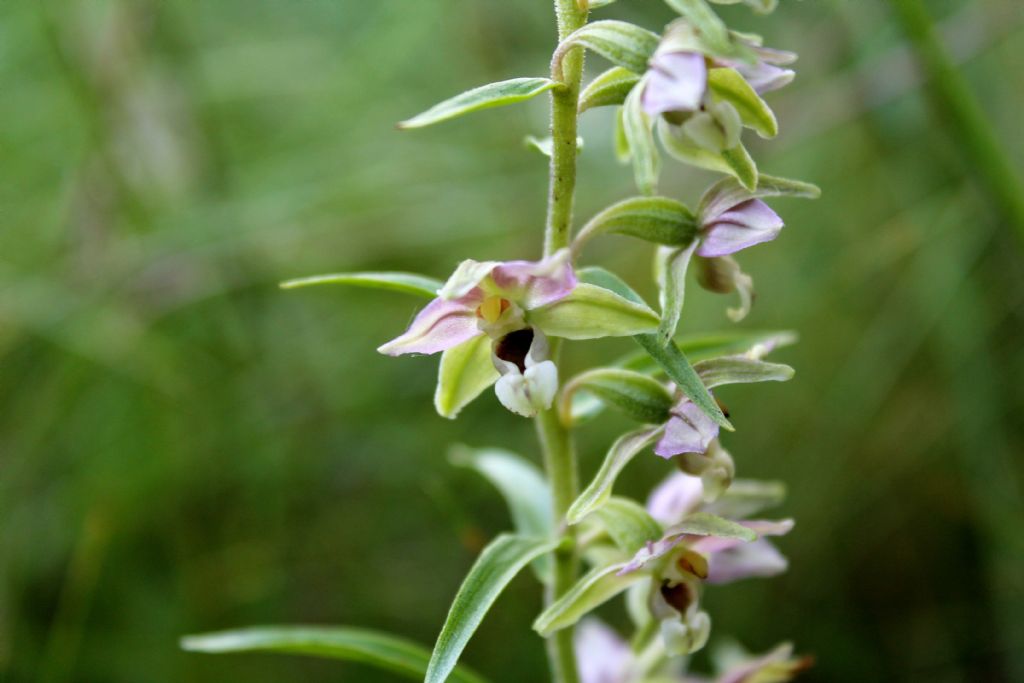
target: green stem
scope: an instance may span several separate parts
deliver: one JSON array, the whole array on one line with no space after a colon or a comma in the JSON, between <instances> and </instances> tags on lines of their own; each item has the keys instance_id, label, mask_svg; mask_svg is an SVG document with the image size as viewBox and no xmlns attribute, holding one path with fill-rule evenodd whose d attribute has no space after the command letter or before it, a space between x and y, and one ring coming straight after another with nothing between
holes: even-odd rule
<instances>
[{"instance_id":1,"label":"green stem","mask_svg":"<svg viewBox=\"0 0 1024 683\"><path fill-rule=\"evenodd\" d=\"M583 49L573 49L563 60L563 86L551 91L551 133L553 142L550 169L549 199L543 252L548 256L569 245L570 241L577 168L577 106L583 67ZM574 531L564 523L566 512L578 493L576 458L571 435L561 422L556 410L552 408L541 413L535 421L544 457L545 466L552 491L555 522L565 536L571 539ZM579 683L579 676L573 646L573 629L567 628L554 633L547 641L548 655L554 683ZM545 602L549 605L570 589L576 580L578 572L578 558L572 543L566 543L555 552L553 578L546 591ZM559 42L586 23L588 11L577 6L577 0L555 0ZM552 344L552 359L557 361L560 346L557 339Z\"/></svg>"},{"instance_id":2,"label":"green stem","mask_svg":"<svg viewBox=\"0 0 1024 683\"><path fill-rule=\"evenodd\" d=\"M929 80L929 89L935 111L945 122L952 134L952 141L973 168L977 179L1007 223L1016 230L1018 238L1024 240L1024 185L1012 161L1006 153L977 99L950 58L936 33L934 25L922 0L894 0L895 15L912 45Z\"/></svg>"}]
</instances>

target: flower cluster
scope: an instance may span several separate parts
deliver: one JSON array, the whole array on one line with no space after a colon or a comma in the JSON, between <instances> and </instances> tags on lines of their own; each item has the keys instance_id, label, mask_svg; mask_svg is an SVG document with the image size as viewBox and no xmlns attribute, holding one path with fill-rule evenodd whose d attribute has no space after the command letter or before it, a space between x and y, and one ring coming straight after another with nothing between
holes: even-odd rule
<instances>
[{"instance_id":1,"label":"flower cluster","mask_svg":"<svg viewBox=\"0 0 1024 683\"><path fill-rule=\"evenodd\" d=\"M401 123L400 128L416 128L549 93L552 106L551 137L532 144L550 158L551 178L544 256L536 261L462 261L445 282L410 273L345 273L292 283L331 282L396 290L430 298L404 333L378 348L386 356L441 354L435 405L441 416L452 418L492 385L499 403L516 415L536 419L546 473L527 459L499 450L461 448L452 459L488 477L508 501L516 530L498 537L484 550L460 589L424 674L428 683L475 677L455 667L459 654L499 592L519 570L529 565L546 588L547 601L533 628L548 641L556 683L627 683L705 680L683 671L683 662L713 638L712 617L704 607L704 593L720 585L785 572L788 562L770 539L788 534L794 521L756 517L763 509L783 502L782 484L737 479L738 463L722 442L734 427L718 396L725 385L788 380L793 369L764 359L768 353L794 340L794 334L749 331L679 336L690 269L704 290L739 294L740 306L726 311L734 322L746 317L753 300L753 282L734 259L740 251L777 239L785 223L765 200L772 197L815 197L817 187L763 173L743 143L745 129L767 139L778 134L778 121L763 96L792 82L794 54L764 47L756 35L732 31L709 5L737 0L665 0L680 16L659 35L624 21L590 20L590 12L609 1L557 0L560 41L552 56L550 77L515 78L469 90ZM631 164L638 193L600 211L572 235L578 115L602 105L617 107L616 151ZM595 264L578 264L584 244L600 235L630 236L653 246L659 306L652 306L618 275ZM587 486L578 492L573 432L607 409L619 411L640 425L616 439ZM756 658L734 656L715 676L716 683L787 681L810 664L787 645ZM568 342L609 337L632 338L634 352L564 380L558 364ZM663 152L684 164L720 175L691 209L680 198L657 194ZM668 475L643 504L612 493L616 478L631 460L649 448L664 461ZM589 615L621 595L637 631L627 642ZM581 51L591 50L614 64L583 87ZM742 0L759 13L773 11L775 0Z\"/></svg>"}]
</instances>

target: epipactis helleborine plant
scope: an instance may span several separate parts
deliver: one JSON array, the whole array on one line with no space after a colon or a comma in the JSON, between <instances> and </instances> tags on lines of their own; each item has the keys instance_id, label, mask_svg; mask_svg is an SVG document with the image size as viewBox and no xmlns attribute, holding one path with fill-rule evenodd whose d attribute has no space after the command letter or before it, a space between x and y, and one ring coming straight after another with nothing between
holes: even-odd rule
<instances>
[{"instance_id":1,"label":"epipactis helleborine plant","mask_svg":"<svg viewBox=\"0 0 1024 683\"><path fill-rule=\"evenodd\" d=\"M762 173L743 142L745 130L769 139L778 133L778 120L762 96L791 82L795 54L763 47L759 36L730 30L711 6L737 0L664 0L680 16L659 35L628 22L590 17L614 0L555 0L559 42L552 54L550 76L520 77L472 88L398 125L418 129L480 110L548 95L551 109L550 137L531 145L549 158L550 183L542 254L537 260L463 261L443 283L425 275L391 272L343 273L291 281L285 287L330 283L389 289L429 299L405 332L378 348L386 356L441 354L435 405L441 415L451 419L492 385L502 407L535 421L543 470L532 459L490 447L453 449L452 462L474 469L493 483L510 506L516 531L499 535L483 550L461 585L432 652L396 636L349 627L253 629L187 638L185 647L206 651L299 649L383 666L431 683L486 680L457 661L470 638L507 583L528 565L544 588L545 605L532 627L545 640L554 683L621 683L707 681L734 683L789 680L810 664L785 644L757 658L717 645L719 671L711 678L687 672L689 656L717 638L702 596L736 581L773 576L787 569L787 560L768 539L789 533L794 521L750 517L784 499L783 485L736 478L737 461L722 444L734 428L717 397L724 385L788 380L794 371L763 356L795 339L792 333L737 332L679 336L690 263L701 287L712 292L739 294L741 305L726 312L736 322L750 312L754 284L735 259L736 253L778 238L784 221L764 200L771 197L817 197L816 186ZM638 194L617 202L573 230L579 116L596 107L616 107L615 149L620 160L631 163ZM624 279L599 265L578 263L584 242L615 233L653 246L659 307L651 307ZM578 491L574 432L609 408L639 423L615 441L587 486ZM632 352L563 381L559 372L569 342L607 337L632 338ZM679 198L657 194L662 152L684 164L719 176L692 210ZM617 477L632 459L649 448L667 464L666 480L655 488L645 506L612 492ZM627 640L591 614L617 597L623 597L635 631ZM583 53L587 50L612 63L583 89ZM775 10L775 0L743 0L759 14Z\"/></svg>"}]
</instances>

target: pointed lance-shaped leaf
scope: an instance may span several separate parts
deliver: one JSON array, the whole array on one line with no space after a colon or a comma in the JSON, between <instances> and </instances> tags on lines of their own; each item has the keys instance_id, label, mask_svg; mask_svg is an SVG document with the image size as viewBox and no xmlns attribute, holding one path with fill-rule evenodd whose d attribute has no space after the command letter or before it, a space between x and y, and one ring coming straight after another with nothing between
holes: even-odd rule
<instances>
[{"instance_id":1,"label":"pointed lance-shaped leaf","mask_svg":"<svg viewBox=\"0 0 1024 683\"><path fill-rule=\"evenodd\" d=\"M729 356L702 361L695 364L694 368L704 383L709 389L718 386L730 384L763 382L772 381L787 381L794 376L794 369L787 365L767 362L742 356Z\"/></svg>"},{"instance_id":2,"label":"pointed lance-shaped leaf","mask_svg":"<svg viewBox=\"0 0 1024 683\"><path fill-rule=\"evenodd\" d=\"M556 631L572 626L584 616L639 581L648 579L645 575L638 573L618 575L624 565L621 563L614 563L594 568L582 577L573 587L541 613L535 621L532 628L545 638Z\"/></svg>"},{"instance_id":3,"label":"pointed lance-shaped leaf","mask_svg":"<svg viewBox=\"0 0 1024 683\"><path fill-rule=\"evenodd\" d=\"M624 134L628 143L637 188L644 195L653 195L656 189L660 167L660 156L654 141L653 122L642 106L642 96L644 81L643 80L629 93L623 106L622 121Z\"/></svg>"},{"instance_id":4,"label":"pointed lance-shaped leaf","mask_svg":"<svg viewBox=\"0 0 1024 683\"><path fill-rule=\"evenodd\" d=\"M485 109L516 103L530 99L559 85L556 81L547 78L525 77L487 84L459 94L438 104L426 111L398 124L399 128L405 129L420 128L448 120L469 113Z\"/></svg>"},{"instance_id":5,"label":"pointed lance-shaped leaf","mask_svg":"<svg viewBox=\"0 0 1024 683\"><path fill-rule=\"evenodd\" d=\"M491 340L485 335L478 335L443 352L440 360L438 381L434 398L435 407L439 415L453 420L464 407L497 381L499 374L495 368L491 359Z\"/></svg>"},{"instance_id":6,"label":"pointed lance-shaped leaf","mask_svg":"<svg viewBox=\"0 0 1024 683\"><path fill-rule=\"evenodd\" d=\"M578 523L589 514L603 506L611 496L613 486L619 474L634 457L657 439L663 430L663 425L645 427L625 434L613 443L595 477L570 507L567 513L567 520L571 525Z\"/></svg>"},{"instance_id":7,"label":"pointed lance-shaped leaf","mask_svg":"<svg viewBox=\"0 0 1024 683\"><path fill-rule=\"evenodd\" d=\"M630 23L613 20L603 20L588 24L570 34L557 47L552 58L551 70L555 80L564 81L562 63L566 54L575 47L583 47L599 54L613 63L641 75L646 70L648 61L658 46L659 40L657 34Z\"/></svg>"},{"instance_id":8,"label":"pointed lance-shaped leaf","mask_svg":"<svg viewBox=\"0 0 1024 683\"><path fill-rule=\"evenodd\" d=\"M656 334L639 334L632 337L655 361L688 398L719 425L730 431L734 429L704 385L683 353L674 342L663 346ZM642 303L642 298L615 274L602 268L582 268L577 274L581 283L599 282L603 286L632 301Z\"/></svg>"},{"instance_id":9,"label":"pointed lance-shaped leaf","mask_svg":"<svg viewBox=\"0 0 1024 683\"><path fill-rule=\"evenodd\" d=\"M551 535L553 524L553 512L550 488L538 467L531 462L513 453L495 448L476 449L461 445L452 447L449 457L452 463L475 470L490 482L501 493L507 504L516 530L523 536L536 537L547 537Z\"/></svg>"},{"instance_id":10,"label":"pointed lance-shaped leaf","mask_svg":"<svg viewBox=\"0 0 1024 683\"><path fill-rule=\"evenodd\" d=\"M482 552L464 580L452 604L432 654L424 679L424 683L444 683L455 668L458 659L469 640L501 592L523 567L537 557L554 549L558 545L558 541L503 534L494 539Z\"/></svg>"},{"instance_id":11,"label":"pointed lance-shaped leaf","mask_svg":"<svg viewBox=\"0 0 1024 683\"><path fill-rule=\"evenodd\" d=\"M670 410L674 402L671 394L663 384L646 375L619 368L597 368L578 375L566 384L561 394L559 406L561 418L565 424L572 424L572 405L577 392L586 392L594 395L607 404L615 407L631 418L647 424L660 424L668 419Z\"/></svg>"},{"instance_id":12,"label":"pointed lance-shaped leaf","mask_svg":"<svg viewBox=\"0 0 1024 683\"><path fill-rule=\"evenodd\" d=\"M665 197L633 197L616 203L599 212L585 224L577 234L572 245L573 253L578 254L589 240L598 235L609 233L625 235L668 246L683 246L692 243L697 232L697 225L694 215L687 206L677 200Z\"/></svg>"},{"instance_id":13,"label":"pointed lance-shaped leaf","mask_svg":"<svg viewBox=\"0 0 1024 683\"><path fill-rule=\"evenodd\" d=\"M736 4L743 3L750 7L756 12L763 14L770 13L775 10L778 4L778 0L711 0L718 4Z\"/></svg>"},{"instance_id":14,"label":"pointed lance-shaped leaf","mask_svg":"<svg viewBox=\"0 0 1024 683\"><path fill-rule=\"evenodd\" d=\"M737 71L731 68L715 68L708 73L708 87L716 98L732 105L738 113L743 124L754 130L763 138L775 137L778 133L778 123L774 114L767 104Z\"/></svg>"},{"instance_id":15,"label":"pointed lance-shaped leaf","mask_svg":"<svg viewBox=\"0 0 1024 683\"><path fill-rule=\"evenodd\" d=\"M640 75L621 66L614 66L593 79L580 94L578 112L583 113L589 109L597 107L622 104L631 90L640 81Z\"/></svg>"},{"instance_id":16,"label":"pointed lance-shaped leaf","mask_svg":"<svg viewBox=\"0 0 1024 683\"><path fill-rule=\"evenodd\" d=\"M660 279L660 299L662 311L658 335L663 345L668 344L675 335L681 315L685 299L686 277L690 261L698 245L698 241L694 241L686 248L660 248L658 252Z\"/></svg>"},{"instance_id":17,"label":"pointed lance-shaped leaf","mask_svg":"<svg viewBox=\"0 0 1024 683\"><path fill-rule=\"evenodd\" d=\"M628 300L614 292L591 284L581 283L566 297L550 304L527 312L527 321L550 336L576 340L591 339L615 336L630 336L653 331L658 325L658 316L647 305Z\"/></svg>"},{"instance_id":18,"label":"pointed lance-shaped leaf","mask_svg":"<svg viewBox=\"0 0 1024 683\"><path fill-rule=\"evenodd\" d=\"M286 626L265 626L187 636L181 639L181 647L186 651L210 653L269 652L309 655L357 662L388 670L411 678L422 679L427 669L431 654L421 645L399 637L367 629L347 627ZM453 669L448 680L452 683L483 683L484 679L462 666Z\"/></svg>"},{"instance_id":19,"label":"pointed lance-shaped leaf","mask_svg":"<svg viewBox=\"0 0 1024 683\"><path fill-rule=\"evenodd\" d=\"M335 284L395 291L421 296L427 298L435 298L443 283L436 279L412 273L394 272L355 272L329 274L286 280L279 285L283 289L294 289L303 287L327 284Z\"/></svg>"},{"instance_id":20,"label":"pointed lance-shaped leaf","mask_svg":"<svg viewBox=\"0 0 1024 683\"><path fill-rule=\"evenodd\" d=\"M677 337L676 342L680 349L691 361L696 362L722 356L744 354L758 348L770 350L796 343L798 337L794 331L729 331L723 332L694 334ZM644 351L638 350L613 362L612 366L630 369L643 373L654 375L663 373L661 367Z\"/></svg>"},{"instance_id":21,"label":"pointed lance-shaped leaf","mask_svg":"<svg viewBox=\"0 0 1024 683\"><path fill-rule=\"evenodd\" d=\"M608 534L620 549L628 553L635 553L643 544L660 538L663 530L642 505L630 499L614 496L595 512Z\"/></svg>"}]
</instances>

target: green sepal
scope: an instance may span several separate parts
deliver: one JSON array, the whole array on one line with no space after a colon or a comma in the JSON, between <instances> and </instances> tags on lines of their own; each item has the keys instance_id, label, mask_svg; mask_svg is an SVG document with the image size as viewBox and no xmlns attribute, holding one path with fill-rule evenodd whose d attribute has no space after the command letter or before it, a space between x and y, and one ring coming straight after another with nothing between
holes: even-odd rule
<instances>
[{"instance_id":1,"label":"green sepal","mask_svg":"<svg viewBox=\"0 0 1024 683\"><path fill-rule=\"evenodd\" d=\"M697 224L694 215L686 205L674 199L658 196L640 196L626 199L609 206L590 219L577 234L572 245L573 252L578 254L589 240L598 235L609 233L631 236L653 243L669 246L683 246L693 242L697 232Z\"/></svg>"},{"instance_id":2,"label":"green sepal","mask_svg":"<svg viewBox=\"0 0 1024 683\"><path fill-rule=\"evenodd\" d=\"M642 97L645 81L641 79L637 86L632 89L625 101L622 112L622 122L624 134L630 151L630 158L633 167L636 186L642 194L651 195L655 193L660 169L660 155L655 144L651 117L643 110Z\"/></svg>"},{"instance_id":3,"label":"green sepal","mask_svg":"<svg viewBox=\"0 0 1024 683\"><path fill-rule=\"evenodd\" d=\"M659 35L630 23L613 20L603 20L588 24L570 34L557 46L552 58L552 73L556 81L563 81L562 62L569 50L578 47L583 47L599 54L615 64L638 74L644 73L649 60L658 46Z\"/></svg>"},{"instance_id":4,"label":"green sepal","mask_svg":"<svg viewBox=\"0 0 1024 683\"><path fill-rule=\"evenodd\" d=\"M402 292L429 298L435 298L439 289L443 286L443 282L429 277L411 273L397 272L354 272L327 274L293 279L281 282L279 286L283 289L293 289L318 285L343 285Z\"/></svg>"},{"instance_id":5,"label":"green sepal","mask_svg":"<svg viewBox=\"0 0 1024 683\"><path fill-rule=\"evenodd\" d=\"M469 640L501 592L524 566L541 555L555 549L559 542L543 538L535 538L504 534L495 538L481 553L465 578L452 604L433 651L424 679L424 683L444 683L455 669L457 661Z\"/></svg>"},{"instance_id":6,"label":"green sepal","mask_svg":"<svg viewBox=\"0 0 1024 683\"><path fill-rule=\"evenodd\" d=\"M565 385L561 394L559 406L561 418L566 425L574 423L572 406L578 392L594 395L605 403L614 407L633 419L646 424L659 424L667 421L674 398L663 384L646 375L620 368L597 368L576 376Z\"/></svg>"},{"instance_id":7,"label":"green sepal","mask_svg":"<svg viewBox=\"0 0 1024 683\"><path fill-rule=\"evenodd\" d=\"M715 97L721 101L730 103L738 113L743 124L754 130L763 138L772 138L778 134L778 122L773 112L762 98L736 70L731 68L715 68L708 71L708 87Z\"/></svg>"},{"instance_id":8,"label":"green sepal","mask_svg":"<svg viewBox=\"0 0 1024 683\"><path fill-rule=\"evenodd\" d=\"M615 336L629 336L652 331L658 327L658 315L643 303L629 300L610 290L587 283L577 285L569 295L564 298L528 312L527 321L550 336L576 340L592 339Z\"/></svg>"},{"instance_id":9,"label":"green sepal","mask_svg":"<svg viewBox=\"0 0 1024 683\"><path fill-rule=\"evenodd\" d=\"M674 128L662 118L658 123L659 134L666 151L674 158L692 166L730 175L736 178L743 186L752 191L757 188L758 176L757 165L741 143L734 147L720 153L712 152L692 144L683 137L680 130Z\"/></svg>"},{"instance_id":10,"label":"green sepal","mask_svg":"<svg viewBox=\"0 0 1024 683\"><path fill-rule=\"evenodd\" d=\"M690 515L678 524L672 526L665 530L665 537L685 535L713 536L719 538L741 540L747 542L752 542L758 538L757 533L750 529L736 522L705 512L697 512Z\"/></svg>"},{"instance_id":11,"label":"green sepal","mask_svg":"<svg viewBox=\"0 0 1024 683\"><path fill-rule=\"evenodd\" d=\"M648 426L622 435L613 443L593 480L572 504L567 513L567 520L570 525L576 524L605 504L611 496L615 480L628 463L638 454L657 439L664 427L660 425L655 427Z\"/></svg>"},{"instance_id":12,"label":"green sepal","mask_svg":"<svg viewBox=\"0 0 1024 683\"><path fill-rule=\"evenodd\" d=\"M670 7L686 18L697 34L703 50L710 56L727 59L737 59L752 64L757 57L748 46L734 40L727 26L718 16L705 0L665 0ZM670 36L673 31L673 24L665 33Z\"/></svg>"},{"instance_id":13,"label":"green sepal","mask_svg":"<svg viewBox=\"0 0 1024 683\"><path fill-rule=\"evenodd\" d=\"M772 381L780 382L790 380L794 375L794 369L787 365L767 362L742 356L728 356L698 362L694 366L704 385L710 389L719 386L730 384L767 382Z\"/></svg>"},{"instance_id":14,"label":"green sepal","mask_svg":"<svg viewBox=\"0 0 1024 683\"><path fill-rule=\"evenodd\" d=\"M438 415L453 420L463 408L496 382L499 377L491 359L491 340L485 335L481 334L444 351L441 356L437 386L435 391L434 402Z\"/></svg>"},{"instance_id":15,"label":"green sepal","mask_svg":"<svg viewBox=\"0 0 1024 683\"><path fill-rule=\"evenodd\" d=\"M573 587L541 613L532 626L544 638L554 632L574 625L585 615L627 589L635 583L648 578L643 572L634 572L621 576L617 573L624 568L625 563L615 563L594 568L580 579Z\"/></svg>"},{"instance_id":16,"label":"green sepal","mask_svg":"<svg viewBox=\"0 0 1024 683\"><path fill-rule=\"evenodd\" d=\"M268 652L308 655L357 662L388 670L415 679L423 679L431 654L422 646L406 639L367 629L348 627L288 626L265 626L187 636L181 639L181 648L192 652L215 653ZM460 665L453 669L448 679L449 683L484 683L484 679Z\"/></svg>"},{"instance_id":17,"label":"green sepal","mask_svg":"<svg viewBox=\"0 0 1024 683\"><path fill-rule=\"evenodd\" d=\"M776 8L778 4L778 0L712 0L712 2L725 5L732 4L738 4L742 3L747 5L760 14L767 14L773 12Z\"/></svg>"},{"instance_id":18,"label":"green sepal","mask_svg":"<svg viewBox=\"0 0 1024 683\"><path fill-rule=\"evenodd\" d=\"M640 75L621 66L614 66L593 79L580 94L578 110L581 114L589 109L603 106L620 105L624 102L629 93L640 80Z\"/></svg>"},{"instance_id":19,"label":"green sepal","mask_svg":"<svg viewBox=\"0 0 1024 683\"><path fill-rule=\"evenodd\" d=\"M642 505L630 499L614 496L607 500L603 506L596 511L596 515L609 536L619 548L628 553L634 553L647 542L659 539L663 532L661 526L650 515Z\"/></svg>"},{"instance_id":20,"label":"green sepal","mask_svg":"<svg viewBox=\"0 0 1024 683\"><path fill-rule=\"evenodd\" d=\"M476 111L517 103L530 99L559 85L556 81L547 78L533 77L525 77L487 84L462 93L442 102L423 112L397 124L400 129L420 128L438 123Z\"/></svg>"},{"instance_id":21,"label":"green sepal","mask_svg":"<svg viewBox=\"0 0 1024 683\"><path fill-rule=\"evenodd\" d=\"M766 509L780 505L786 497L786 485L782 482L739 479L734 479L728 488L718 499L711 503L703 506L707 512L727 518L738 519L745 519Z\"/></svg>"}]
</instances>

